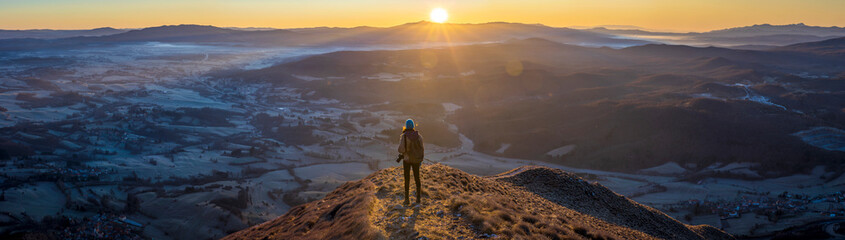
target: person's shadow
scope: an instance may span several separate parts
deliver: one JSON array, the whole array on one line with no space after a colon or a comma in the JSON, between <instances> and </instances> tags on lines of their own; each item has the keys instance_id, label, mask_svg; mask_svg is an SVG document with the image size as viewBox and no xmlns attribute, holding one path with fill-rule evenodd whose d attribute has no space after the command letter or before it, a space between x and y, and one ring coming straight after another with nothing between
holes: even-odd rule
<instances>
[{"instance_id":1,"label":"person's shadow","mask_svg":"<svg viewBox=\"0 0 845 240\"><path fill-rule=\"evenodd\" d=\"M414 205L408 205L402 212L402 216L407 216L407 214L410 208L411 214L407 220L407 226L403 231L408 233L408 237L415 238L419 237L420 234L418 232L415 227L416 225L416 221L421 220L419 219L420 215L420 210L421 206L419 207L414 207Z\"/></svg>"}]
</instances>

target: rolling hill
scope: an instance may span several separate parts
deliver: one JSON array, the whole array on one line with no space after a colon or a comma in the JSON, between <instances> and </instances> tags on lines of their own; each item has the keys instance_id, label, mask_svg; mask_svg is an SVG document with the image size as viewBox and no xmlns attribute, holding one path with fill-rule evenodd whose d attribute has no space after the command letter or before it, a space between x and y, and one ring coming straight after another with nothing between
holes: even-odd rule
<instances>
[{"instance_id":1,"label":"rolling hill","mask_svg":"<svg viewBox=\"0 0 845 240\"><path fill-rule=\"evenodd\" d=\"M311 28L287 30L283 29L257 30L243 30L200 25L172 25L153 27L116 33L111 35L97 36L78 35L74 37L46 39L24 39L9 37L11 39L0 39L0 50L16 50L78 46L89 44L147 42L224 43L262 47L277 46L364 46L418 44L465 44L487 42L494 42L535 37L541 37L564 43L597 46L629 46L651 43L648 41L618 38L612 35L573 29L514 23L454 24L440 24L422 21L383 28L369 27L341 28Z\"/></svg>"},{"instance_id":2,"label":"rolling hill","mask_svg":"<svg viewBox=\"0 0 845 240\"><path fill-rule=\"evenodd\" d=\"M123 29L117 29L109 27L104 27L102 28L80 30L62 30L42 29L20 30L0 30L0 39L30 38L31 39L49 39L64 38L88 36L104 36L122 33L128 31Z\"/></svg>"},{"instance_id":3,"label":"rolling hill","mask_svg":"<svg viewBox=\"0 0 845 240\"><path fill-rule=\"evenodd\" d=\"M839 57L845 56L845 37L840 38L836 38L822 41L814 42L810 42L795 44L778 48L775 50L786 51L807 52L817 54L830 56Z\"/></svg>"},{"instance_id":4,"label":"rolling hill","mask_svg":"<svg viewBox=\"0 0 845 240\"><path fill-rule=\"evenodd\" d=\"M571 166L617 171L632 172L673 161L681 163L694 172L719 163L750 162L758 165L752 178L780 176L809 170L818 163L838 168L845 155L805 143L793 133L821 126L844 128L843 82L834 77L823 78L801 77L811 71L813 75L835 76L841 72L842 59L808 52L738 50L712 47L703 48L671 45L646 45L619 49L579 47L541 39L526 39L499 43L436 49L390 51L345 51L319 55L263 69L226 76L260 82L267 81L315 90L312 99L333 98L346 103L368 105L383 103L435 104L453 103L463 107L450 116L432 115L412 109L394 109L418 118L444 118L475 143L475 150L498 156L529 159L542 159ZM546 153L566 145L578 146L566 156L552 158ZM335 81L303 81L294 76L328 77L346 76ZM384 81L374 77L385 74L399 75L398 80ZM437 60L436 65L421 63L421 55ZM508 72L508 63L520 66L519 73ZM423 75L401 75L418 72Z\"/></svg>"},{"instance_id":5,"label":"rolling hill","mask_svg":"<svg viewBox=\"0 0 845 240\"><path fill-rule=\"evenodd\" d=\"M607 34L625 36L641 39L648 39L668 43L701 46L717 46L741 49L756 49L760 50L801 43L818 41L845 36L845 28L833 26L829 27L811 26L799 23L783 25L761 24L702 32L688 32L684 33L674 32L657 32L635 29L616 29L601 27L586 29L588 31Z\"/></svg>"}]
</instances>

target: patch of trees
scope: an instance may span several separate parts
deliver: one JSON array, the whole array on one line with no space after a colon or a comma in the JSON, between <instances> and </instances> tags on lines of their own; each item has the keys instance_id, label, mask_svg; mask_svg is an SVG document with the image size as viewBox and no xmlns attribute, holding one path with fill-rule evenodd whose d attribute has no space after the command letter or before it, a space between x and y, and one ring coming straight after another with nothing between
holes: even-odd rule
<instances>
[{"instance_id":1,"label":"patch of trees","mask_svg":"<svg viewBox=\"0 0 845 240\"><path fill-rule=\"evenodd\" d=\"M279 127L275 134L270 137L274 139L283 142L287 144L298 145L308 145L315 144L321 142L324 138L312 134L314 127L310 126L298 125L300 126L283 127Z\"/></svg>"},{"instance_id":2,"label":"patch of trees","mask_svg":"<svg viewBox=\"0 0 845 240\"><path fill-rule=\"evenodd\" d=\"M227 180L231 179L230 173L216 170L212 170L212 173L207 175L205 174L198 174L200 175L186 177L172 176L166 181L162 181L155 184L159 186L170 185L193 185L195 186L200 185L204 185L209 183Z\"/></svg>"},{"instance_id":3,"label":"patch of trees","mask_svg":"<svg viewBox=\"0 0 845 240\"><path fill-rule=\"evenodd\" d=\"M273 171L272 169L259 168L255 168L247 166L247 167L242 169L240 178L254 178L259 177L264 174L268 172Z\"/></svg>"},{"instance_id":4,"label":"patch of trees","mask_svg":"<svg viewBox=\"0 0 845 240\"><path fill-rule=\"evenodd\" d=\"M251 124L263 132L268 132L272 131L272 128L281 126L284 122L285 118L282 116L271 116L266 113L259 113L254 116L252 120Z\"/></svg>"},{"instance_id":5,"label":"patch of trees","mask_svg":"<svg viewBox=\"0 0 845 240\"><path fill-rule=\"evenodd\" d=\"M242 209L246 208L251 200L249 194L249 187L239 190L237 198L225 197L218 198L211 201L211 203L216 205L232 213L232 214L240 217Z\"/></svg>"},{"instance_id":6,"label":"patch of trees","mask_svg":"<svg viewBox=\"0 0 845 240\"><path fill-rule=\"evenodd\" d=\"M749 176L748 174L738 173L733 173L729 171L702 171L682 178L679 180L694 183L702 180L710 178L722 178L739 179L752 181L762 179L758 176Z\"/></svg>"},{"instance_id":7,"label":"patch of trees","mask_svg":"<svg viewBox=\"0 0 845 240\"><path fill-rule=\"evenodd\" d=\"M162 116L173 117L179 124L178 120L184 117L196 120L196 122L189 122L183 123L189 125L216 127L231 127L236 126L227 120L227 116L239 115L239 113L216 108L203 107L205 108L179 108L174 111L161 111Z\"/></svg>"},{"instance_id":8,"label":"patch of trees","mask_svg":"<svg viewBox=\"0 0 845 240\"><path fill-rule=\"evenodd\" d=\"M157 140L159 142L172 142L182 144L186 143L179 131L175 131L169 128L161 126L145 125L136 130L134 133L145 137ZM133 153L137 149L132 148ZM126 143L127 147L131 145Z\"/></svg>"},{"instance_id":9,"label":"patch of trees","mask_svg":"<svg viewBox=\"0 0 845 240\"><path fill-rule=\"evenodd\" d=\"M94 149L92 152L92 154L97 155L115 155L118 153L115 151L111 151L98 149Z\"/></svg>"},{"instance_id":10,"label":"patch of trees","mask_svg":"<svg viewBox=\"0 0 845 240\"><path fill-rule=\"evenodd\" d=\"M308 145L318 143L322 141L321 137L313 135L312 132L315 128L312 126L308 126L304 125L300 122L295 126L284 123L285 119L283 116L271 116L266 113L259 113L253 117L251 124L254 126L265 136L287 144L298 145Z\"/></svg>"},{"instance_id":11,"label":"patch of trees","mask_svg":"<svg viewBox=\"0 0 845 240\"><path fill-rule=\"evenodd\" d=\"M229 156L238 158L239 157L255 156L259 156L262 154L267 151L266 147L262 146L257 147L253 146L251 148L247 150L239 149L232 150L231 153L227 154L224 153L223 155L227 155Z\"/></svg>"},{"instance_id":12,"label":"patch of trees","mask_svg":"<svg viewBox=\"0 0 845 240\"><path fill-rule=\"evenodd\" d=\"M37 97L36 94L27 92L18 93L16 96L16 100L24 102L20 105L25 108L33 108L56 107L64 107L73 105L79 103L87 102L92 100L91 97L81 95L77 92L57 91L58 92L51 93L49 97L41 98Z\"/></svg>"},{"instance_id":13,"label":"patch of trees","mask_svg":"<svg viewBox=\"0 0 845 240\"><path fill-rule=\"evenodd\" d=\"M61 139L49 133L48 127L44 125L36 123L19 123L17 125L0 129L0 136L9 137L9 139L5 138L0 138L0 149L5 149L10 156L26 156L33 155L37 151L48 151L52 152L56 147L60 146ZM23 144L11 140L11 138L19 133L25 133L38 136L38 138L33 139L27 138L19 139Z\"/></svg>"},{"instance_id":14,"label":"patch of trees","mask_svg":"<svg viewBox=\"0 0 845 240\"><path fill-rule=\"evenodd\" d=\"M127 193L126 202L126 204L124 210L127 214L131 214L140 211L140 199L133 193Z\"/></svg>"},{"instance_id":15,"label":"patch of trees","mask_svg":"<svg viewBox=\"0 0 845 240\"><path fill-rule=\"evenodd\" d=\"M130 175L124 177L121 179L125 182L148 184L150 183L150 179L148 177L147 179L141 178L138 176L137 172L133 171Z\"/></svg>"}]
</instances>

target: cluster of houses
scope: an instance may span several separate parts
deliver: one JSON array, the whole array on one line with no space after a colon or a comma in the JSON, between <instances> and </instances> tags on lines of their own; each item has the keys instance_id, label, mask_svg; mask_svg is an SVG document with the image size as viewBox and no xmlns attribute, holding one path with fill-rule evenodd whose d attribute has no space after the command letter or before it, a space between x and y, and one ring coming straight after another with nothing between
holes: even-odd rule
<instances>
[{"instance_id":1,"label":"cluster of houses","mask_svg":"<svg viewBox=\"0 0 845 240\"><path fill-rule=\"evenodd\" d=\"M129 240L142 239L138 233L144 227L139 223L129 219L124 216L119 216L111 214L99 214L94 216L84 218L80 220L71 220L71 226L64 229L61 233L60 238L72 240L81 239L110 239Z\"/></svg>"},{"instance_id":2,"label":"cluster of houses","mask_svg":"<svg viewBox=\"0 0 845 240\"><path fill-rule=\"evenodd\" d=\"M801 213L810 211L807 206L810 204L825 203L830 203L825 211L817 209L811 211L827 216L835 217L838 216L845 216L845 195L841 192L830 193L813 196L802 194L790 194L785 192L776 198L764 196L742 196L732 200L723 200L713 201L693 199L687 200L684 204L691 207L699 209L705 213L713 214L717 214L723 219L740 218L742 214L752 213L767 215L771 214L786 215Z\"/></svg>"},{"instance_id":3,"label":"cluster of houses","mask_svg":"<svg viewBox=\"0 0 845 240\"><path fill-rule=\"evenodd\" d=\"M101 180L101 177L107 174L115 173L115 169L109 169L94 167L86 167L84 168L57 168L53 170L53 174L55 174L58 178L68 182L73 182L96 181Z\"/></svg>"}]
</instances>

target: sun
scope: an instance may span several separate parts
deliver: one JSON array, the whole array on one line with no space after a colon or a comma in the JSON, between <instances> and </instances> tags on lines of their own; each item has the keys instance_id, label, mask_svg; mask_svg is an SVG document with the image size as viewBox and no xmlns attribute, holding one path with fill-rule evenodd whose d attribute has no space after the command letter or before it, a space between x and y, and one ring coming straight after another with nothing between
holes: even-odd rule
<instances>
[{"instance_id":1,"label":"sun","mask_svg":"<svg viewBox=\"0 0 845 240\"><path fill-rule=\"evenodd\" d=\"M443 23L447 21L449 16L448 17L448 13L445 9L441 8L435 8L430 12L430 17L431 21L438 23Z\"/></svg>"}]
</instances>

